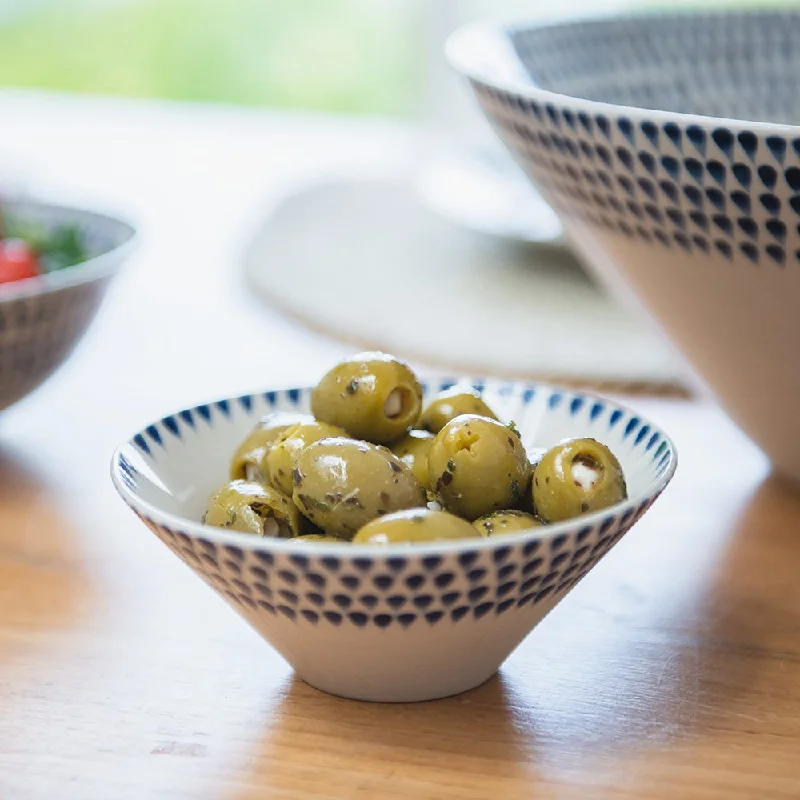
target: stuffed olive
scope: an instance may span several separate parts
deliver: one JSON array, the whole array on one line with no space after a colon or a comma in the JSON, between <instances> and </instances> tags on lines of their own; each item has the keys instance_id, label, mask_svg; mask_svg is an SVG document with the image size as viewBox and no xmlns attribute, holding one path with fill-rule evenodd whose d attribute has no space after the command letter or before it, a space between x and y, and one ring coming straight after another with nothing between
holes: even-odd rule
<instances>
[{"instance_id":1,"label":"stuffed olive","mask_svg":"<svg viewBox=\"0 0 800 800\"><path fill-rule=\"evenodd\" d=\"M436 395L424 409L417 426L436 434L451 420L458 416L465 414L474 414L492 419L497 419L496 415L483 400L480 394L473 388L453 387Z\"/></svg>"},{"instance_id":2,"label":"stuffed olive","mask_svg":"<svg viewBox=\"0 0 800 800\"><path fill-rule=\"evenodd\" d=\"M353 540L353 544L375 544L418 543L475 538L482 538L482 534L464 519L444 511L434 511L426 509L415 509L394 513L371 521L359 530Z\"/></svg>"},{"instance_id":3,"label":"stuffed olive","mask_svg":"<svg viewBox=\"0 0 800 800\"><path fill-rule=\"evenodd\" d=\"M495 420L475 415L461 415L448 422L436 436L429 453L429 468L435 494L446 509L471 521L494 511L514 507L524 494L531 474L531 467L525 450L515 430Z\"/></svg>"},{"instance_id":4,"label":"stuffed olive","mask_svg":"<svg viewBox=\"0 0 800 800\"><path fill-rule=\"evenodd\" d=\"M541 521L531 514L517 509L506 509L483 516L477 519L473 524L481 534L488 537L518 532L524 532L541 525Z\"/></svg>"},{"instance_id":5,"label":"stuffed olive","mask_svg":"<svg viewBox=\"0 0 800 800\"><path fill-rule=\"evenodd\" d=\"M390 450L409 466L420 484L428 491L432 489L429 478L428 457L431 445L434 439L434 435L428 431L418 430L411 430L399 440L391 445Z\"/></svg>"},{"instance_id":6,"label":"stuffed olive","mask_svg":"<svg viewBox=\"0 0 800 800\"><path fill-rule=\"evenodd\" d=\"M388 443L400 437L416 423L420 415L422 400L422 389L414 372L402 361L380 352L368 352L356 355L339 363L326 374L312 392L311 403L313 414L319 420L344 429L353 437L380 444Z\"/></svg>"},{"instance_id":7,"label":"stuffed olive","mask_svg":"<svg viewBox=\"0 0 800 800\"><path fill-rule=\"evenodd\" d=\"M332 438L319 440L299 452L293 471L293 500L302 513L326 532L350 539L361 527L374 518L396 511L425 506L428 497L409 467L385 447L347 438Z\"/></svg>"},{"instance_id":8,"label":"stuffed olive","mask_svg":"<svg viewBox=\"0 0 800 800\"><path fill-rule=\"evenodd\" d=\"M622 468L618 460L608 447L592 438L567 440L546 451L533 472L532 489L533 502L539 516L546 522L557 522L609 507L626 499L627 495L626 483Z\"/></svg>"},{"instance_id":9,"label":"stuffed olive","mask_svg":"<svg viewBox=\"0 0 800 800\"><path fill-rule=\"evenodd\" d=\"M298 510L290 498L273 488L254 482L235 480L219 488L211 497L204 518L204 524L225 528L266 537L281 538L288 538L299 535L302 531L302 519Z\"/></svg>"},{"instance_id":10,"label":"stuffed olive","mask_svg":"<svg viewBox=\"0 0 800 800\"><path fill-rule=\"evenodd\" d=\"M346 432L332 425L312 419L308 422L302 422L290 427L283 432L266 454L265 461L270 484L290 497L292 493L292 471L296 457L303 449L312 443L324 438L341 437L347 436Z\"/></svg>"},{"instance_id":11,"label":"stuffed olive","mask_svg":"<svg viewBox=\"0 0 800 800\"><path fill-rule=\"evenodd\" d=\"M261 483L267 483L267 473L265 461L266 454L282 433L292 426L302 422L309 422L314 419L309 415L287 412L274 412L260 419L258 424L248 435L234 453L230 465L230 480L240 480L257 481Z\"/></svg>"}]
</instances>

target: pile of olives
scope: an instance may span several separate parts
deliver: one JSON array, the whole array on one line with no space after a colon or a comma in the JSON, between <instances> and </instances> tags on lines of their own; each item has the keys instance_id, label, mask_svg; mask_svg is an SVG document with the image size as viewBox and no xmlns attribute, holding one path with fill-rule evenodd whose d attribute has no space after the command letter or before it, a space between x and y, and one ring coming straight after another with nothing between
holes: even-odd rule
<instances>
[{"instance_id":1,"label":"pile of olives","mask_svg":"<svg viewBox=\"0 0 800 800\"><path fill-rule=\"evenodd\" d=\"M593 439L566 440L532 460L513 423L503 424L473 388L455 387L436 395L424 409L422 388L414 372L401 360L380 352L356 354L331 368L311 393L312 415L277 411L263 418L236 450L230 462L230 481L213 493L203 520L206 524L261 536L324 542L351 542L365 544L408 543L485 537L528 531L535 526L562 521L619 503L628 496L620 462L606 446Z\"/></svg>"}]
</instances>

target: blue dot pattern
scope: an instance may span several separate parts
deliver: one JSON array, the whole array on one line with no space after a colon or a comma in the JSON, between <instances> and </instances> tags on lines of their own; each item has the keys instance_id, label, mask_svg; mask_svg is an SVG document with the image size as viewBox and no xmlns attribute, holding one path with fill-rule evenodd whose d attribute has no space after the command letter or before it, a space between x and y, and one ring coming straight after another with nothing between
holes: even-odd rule
<instances>
[{"instance_id":1,"label":"blue dot pattern","mask_svg":"<svg viewBox=\"0 0 800 800\"><path fill-rule=\"evenodd\" d=\"M797 124L795 44L800 33L800 13L727 13L682 15L663 14L510 30L509 38L532 89L524 96L471 78L479 102L501 138L561 215L638 241L688 254L712 255L729 262L784 268L800 257L800 136L751 129L746 122L731 126L723 118ZM644 109L635 113L590 110L576 98ZM647 116L651 108L720 118L712 121Z\"/></svg>"},{"instance_id":2,"label":"blue dot pattern","mask_svg":"<svg viewBox=\"0 0 800 800\"><path fill-rule=\"evenodd\" d=\"M124 499L163 543L231 603L247 614L267 615L297 624L386 628L462 624L509 614L525 614L547 603L547 609L574 587L648 509L663 489L665 474L675 463L670 441L638 416L598 399L578 393L556 391L541 386L491 382L493 392L499 396L516 395L523 408L539 400L544 406L590 422L608 431L618 429L627 447L646 465L653 489L630 509L610 509L590 525L577 519L564 533L498 539L495 547L470 547L433 554L429 552L385 555L377 548L375 555L350 558L326 554L323 547L299 551L272 547L269 539L257 539L242 535L242 546L220 544L203 535L167 526L149 517L124 494ZM242 413L254 418L274 408L308 407L309 389L270 392L197 407L157 421L133 437L128 447L154 465L207 426L231 425L231 414ZM113 467L119 483L134 494L141 479L131 455L122 448ZM453 382L446 380L422 385L427 395ZM489 382L474 380L472 385L483 386Z\"/></svg>"}]
</instances>

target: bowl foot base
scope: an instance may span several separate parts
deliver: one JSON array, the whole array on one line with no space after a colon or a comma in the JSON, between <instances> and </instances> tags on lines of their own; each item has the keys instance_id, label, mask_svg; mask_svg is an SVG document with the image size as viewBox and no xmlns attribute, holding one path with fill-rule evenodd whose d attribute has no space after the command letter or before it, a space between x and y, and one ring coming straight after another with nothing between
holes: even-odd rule
<instances>
[{"instance_id":1,"label":"bowl foot base","mask_svg":"<svg viewBox=\"0 0 800 800\"><path fill-rule=\"evenodd\" d=\"M442 699L454 696L476 688L487 682L497 674L497 670L493 670L490 674L482 677L476 681L473 677L465 681L454 681L432 685L422 682L417 686L399 689L388 687L384 690L379 689L360 691L358 687L353 685L347 685L334 681L327 683L323 681L311 681L298 674L299 678L309 685L318 690L337 697L365 702L382 703L415 703Z\"/></svg>"}]
</instances>

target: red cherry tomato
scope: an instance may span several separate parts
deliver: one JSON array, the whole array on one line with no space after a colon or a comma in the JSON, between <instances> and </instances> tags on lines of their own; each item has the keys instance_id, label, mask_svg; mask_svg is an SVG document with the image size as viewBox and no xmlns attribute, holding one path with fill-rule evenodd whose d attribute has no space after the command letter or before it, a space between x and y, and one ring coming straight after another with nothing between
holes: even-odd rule
<instances>
[{"instance_id":1,"label":"red cherry tomato","mask_svg":"<svg viewBox=\"0 0 800 800\"><path fill-rule=\"evenodd\" d=\"M7 283L37 276L41 273L35 253L25 241L17 239L0 240L0 284Z\"/></svg>"}]
</instances>

